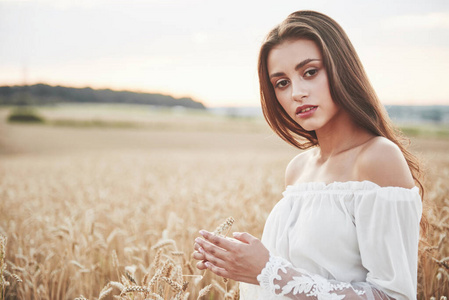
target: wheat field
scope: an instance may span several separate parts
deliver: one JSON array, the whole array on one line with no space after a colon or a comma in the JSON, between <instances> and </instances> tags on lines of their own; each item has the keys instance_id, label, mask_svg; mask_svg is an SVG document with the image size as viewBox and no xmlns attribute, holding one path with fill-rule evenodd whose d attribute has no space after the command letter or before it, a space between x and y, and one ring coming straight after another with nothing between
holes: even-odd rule
<instances>
[{"instance_id":1,"label":"wheat field","mask_svg":"<svg viewBox=\"0 0 449 300\"><path fill-rule=\"evenodd\" d=\"M232 231L246 231L260 238L266 217L275 203L282 197L284 170L290 159L298 152L270 132L263 120L232 119L199 114L167 113L115 112L88 109L84 111L47 109L40 112L49 120L60 121L50 125L17 125L4 122L8 111L0 109L0 235L7 238L1 240L1 299L238 299L238 288L235 282L196 270L191 255L199 229L213 230L231 216L235 219ZM427 241L420 244L418 299L443 299L449 295L449 179L449 139L412 138L412 149L420 155L427 168L426 208L430 225ZM103 120L107 126L85 126L82 120ZM121 126L116 120L129 122L137 126Z\"/></svg>"}]
</instances>

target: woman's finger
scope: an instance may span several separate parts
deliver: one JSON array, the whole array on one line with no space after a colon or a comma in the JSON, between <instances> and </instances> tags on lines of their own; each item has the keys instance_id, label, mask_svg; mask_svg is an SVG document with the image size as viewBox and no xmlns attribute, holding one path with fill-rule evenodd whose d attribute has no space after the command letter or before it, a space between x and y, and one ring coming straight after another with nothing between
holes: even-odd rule
<instances>
[{"instance_id":1,"label":"woman's finger","mask_svg":"<svg viewBox=\"0 0 449 300\"><path fill-rule=\"evenodd\" d=\"M196 265L196 267L200 270L206 270L207 268L205 264L205 261L199 261Z\"/></svg>"},{"instance_id":2,"label":"woman's finger","mask_svg":"<svg viewBox=\"0 0 449 300\"><path fill-rule=\"evenodd\" d=\"M244 243L249 244L257 240L257 238L256 238L250 234L245 232L234 232L233 235L234 238L239 241Z\"/></svg>"},{"instance_id":3,"label":"woman's finger","mask_svg":"<svg viewBox=\"0 0 449 300\"><path fill-rule=\"evenodd\" d=\"M197 244L199 244L200 247L198 249L199 252L203 251L209 254L222 260L225 260L227 256L227 251L212 243L200 238L196 238L195 240Z\"/></svg>"},{"instance_id":4,"label":"woman's finger","mask_svg":"<svg viewBox=\"0 0 449 300\"><path fill-rule=\"evenodd\" d=\"M226 266L226 262L223 260L214 255L207 252L203 249L201 248L199 249L200 253L204 255L204 260L209 262L216 266L221 268L225 268Z\"/></svg>"},{"instance_id":5,"label":"woman's finger","mask_svg":"<svg viewBox=\"0 0 449 300\"><path fill-rule=\"evenodd\" d=\"M195 260L205 260L205 256L204 254L197 251L195 251L192 256Z\"/></svg>"},{"instance_id":6,"label":"woman's finger","mask_svg":"<svg viewBox=\"0 0 449 300\"><path fill-rule=\"evenodd\" d=\"M228 251L232 250L235 246L235 242L232 241L224 237L221 237L204 230L201 230L200 233L206 240L215 245L219 247Z\"/></svg>"},{"instance_id":7,"label":"woman's finger","mask_svg":"<svg viewBox=\"0 0 449 300\"><path fill-rule=\"evenodd\" d=\"M200 246L199 244L195 242L194 245L194 250L199 251L197 250L201 247Z\"/></svg>"},{"instance_id":8,"label":"woman's finger","mask_svg":"<svg viewBox=\"0 0 449 300\"><path fill-rule=\"evenodd\" d=\"M204 264L210 271L217 275L225 278L234 279L235 281L235 278L233 278L232 274L228 273L225 269L219 267L208 261L207 260Z\"/></svg>"}]
</instances>

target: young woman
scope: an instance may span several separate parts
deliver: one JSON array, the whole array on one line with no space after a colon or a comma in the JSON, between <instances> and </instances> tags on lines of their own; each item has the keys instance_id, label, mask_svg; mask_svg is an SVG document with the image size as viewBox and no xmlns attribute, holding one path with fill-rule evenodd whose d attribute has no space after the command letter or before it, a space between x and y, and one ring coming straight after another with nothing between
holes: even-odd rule
<instances>
[{"instance_id":1,"label":"young woman","mask_svg":"<svg viewBox=\"0 0 449 300\"><path fill-rule=\"evenodd\" d=\"M402 145L366 76L355 50L341 27L328 16L312 11L299 11L288 16L286 20L271 31L261 48L259 59L259 75L262 106L266 120L274 131L287 142L301 149L311 148L294 157L286 169L286 189L282 198L273 209L266 222L261 241L247 233L234 233L234 241L216 236L206 231L200 231L203 238L196 238L194 258L200 261L196 266L200 269L209 269L215 274L242 282L240 299L416 299L418 246L420 223L422 208L420 193L416 184L420 186L418 162Z\"/></svg>"}]
</instances>

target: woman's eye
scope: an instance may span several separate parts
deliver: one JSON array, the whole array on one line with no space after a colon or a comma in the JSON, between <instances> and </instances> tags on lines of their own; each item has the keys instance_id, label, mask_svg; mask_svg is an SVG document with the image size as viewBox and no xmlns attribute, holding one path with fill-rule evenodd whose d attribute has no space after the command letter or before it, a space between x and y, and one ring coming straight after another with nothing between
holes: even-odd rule
<instances>
[{"instance_id":1,"label":"woman's eye","mask_svg":"<svg viewBox=\"0 0 449 300\"><path fill-rule=\"evenodd\" d=\"M277 82L276 83L276 87L281 88L285 87L286 85L287 87L288 81L284 79L285 80L281 80Z\"/></svg>"},{"instance_id":2,"label":"woman's eye","mask_svg":"<svg viewBox=\"0 0 449 300\"><path fill-rule=\"evenodd\" d=\"M318 71L318 69L311 69L307 71L306 70L304 77L310 77L316 75Z\"/></svg>"}]
</instances>

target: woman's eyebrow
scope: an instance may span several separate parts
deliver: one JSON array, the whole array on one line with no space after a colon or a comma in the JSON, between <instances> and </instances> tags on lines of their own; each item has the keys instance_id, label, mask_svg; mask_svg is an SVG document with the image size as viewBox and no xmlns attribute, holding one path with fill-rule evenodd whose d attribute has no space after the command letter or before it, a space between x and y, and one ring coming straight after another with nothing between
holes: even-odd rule
<instances>
[{"instance_id":1,"label":"woman's eyebrow","mask_svg":"<svg viewBox=\"0 0 449 300\"><path fill-rule=\"evenodd\" d=\"M313 61L321 61L321 59L315 59L309 58L304 60L295 66L295 70L297 71L298 70L309 63ZM270 78L281 76L285 75L286 74L282 72L278 72L270 75Z\"/></svg>"},{"instance_id":2,"label":"woman's eyebrow","mask_svg":"<svg viewBox=\"0 0 449 300\"><path fill-rule=\"evenodd\" d=\"M313 61L320 61L320 59L314 59L308 58L310 59L307 59L301 62L297 65L296 65L295 69L296 71L298 70L309 63Z\"/></svg>"}]
</instances>

